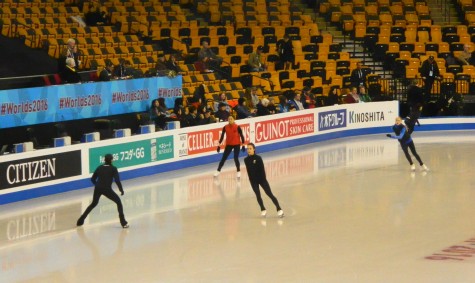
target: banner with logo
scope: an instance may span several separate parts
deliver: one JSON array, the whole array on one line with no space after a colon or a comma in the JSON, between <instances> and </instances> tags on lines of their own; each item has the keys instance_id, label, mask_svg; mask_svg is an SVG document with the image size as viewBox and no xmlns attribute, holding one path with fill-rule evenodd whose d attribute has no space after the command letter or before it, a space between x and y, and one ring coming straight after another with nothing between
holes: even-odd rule
<instances>
[{"instance_id":1,"label":"banner with logo","mask_svg":"<svg viewBox=\"0 0 475 283\"><path fill-rule=\"evenodd\" d=\"M43 182L62 179L68 177L79 176L82 174L81 167L81 150L73 151L30 158L21 159L10 161L0 163L0 190L8 189Z\"/></svg>"},{"instance_id":2,"label":"banner with logo","mask_svg":"<svg viewBox=\"0 0 475 283\"><path fill-rule=\"evenodd\" d=\"M306 114L288 117L284 117L279 119L275 119L264 121L259 121L255 122L255 131L254 138L256 143L258 143L276 140L302 135L313 133L315 132L314 125L315 121L314 116L314 112Z\"/></svg>"},{"instance_id":3,"label":"banner with logo","mask_svg":"<svg viewBox=\"0 0 475 283\"><path fill-rule=\"evenodd\" d=\"M174 149L173 136L168 136L131 142L122 143L89 149L89 172L93 173L98 166L104 164L104 156L107 154L112 154L114 166L121 168L144 164L155 161L170 159L174 157Z\"/></svg>"},{"instance_id":4,"label":"banner with logo","mask_svg":"<svg viewBox=\"0 0 475 283\"><path fill-rule=\"evenodd\" d=\"M163 97L168 108L173 108L175 99L182 96L182 79L180 75L174 78L158 77L128 80L119 80L115 81L60 85L34 88L17 89L0 91L0 129L54 122L99 117L146 111L150 108L151 102L159 97Z\"/></svg>"},{"instance_id":5,"label":"banner with logo","mask_svg":"<svg viewBox=\"0 0 475 283\"><path fill-rule=\"evenodd\" d=\"M221 127L203 130L195 131L191 131L187 133L178 134L178 147L179 156L188 156L200 154L215 151L219 143L219 140L221 136L222 130L226 123L221 123ZM250 134L250 123L245 124L237 123L242 130L246 145L250 140L249 138ZM222 149L226 143L226 135L222 143Z\"/></svg>"}]
</instances>

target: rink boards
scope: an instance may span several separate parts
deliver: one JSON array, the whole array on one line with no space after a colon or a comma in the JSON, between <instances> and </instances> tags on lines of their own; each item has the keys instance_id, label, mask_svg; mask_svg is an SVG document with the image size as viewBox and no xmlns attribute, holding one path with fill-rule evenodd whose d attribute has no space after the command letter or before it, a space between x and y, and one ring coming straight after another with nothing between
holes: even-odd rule
<instances>
[{"instance_id":1,"label":"rink boards","mask_svg":"<svg viewBox=\"0 0 475 283\"><path fill-rule=\"evenodd\" d=\"M96 167L103 162L104 154L111 153L114 157L114 165L119 168L122 180L140 177L218 161L222 157L216 151L222 128L227 123L216 123L216 124L164 131L62 147L1 156L0 171L0 204L4 204L84 188L92 186L89 179ZM255 143L259 152L288 148L304 144L343 137L382 133L388 133L398 112L398 101L359 104L341 105L242 120L235 122L242 128L246 141ZM464 118L449 118L424 119L417 131L475 129L475 118L470 117ZM332 160L338 161L338 153L332 152L333 156L327 156L328 161L322 160L313 161L331 164ZM346 157L351 153L345 152ZM241 157L246 155L242 152Z\"/></svg>"}]
</instances>

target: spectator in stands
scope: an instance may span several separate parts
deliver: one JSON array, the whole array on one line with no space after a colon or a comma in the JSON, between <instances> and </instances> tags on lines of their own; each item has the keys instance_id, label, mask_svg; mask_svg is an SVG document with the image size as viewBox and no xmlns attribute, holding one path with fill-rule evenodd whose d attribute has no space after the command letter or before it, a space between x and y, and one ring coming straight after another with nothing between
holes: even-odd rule
<instances>
[{"instance_id":1,"label":"spectator in stands","mask_svg":"<svg viewBox=\"0 0 475 283\"><path fill-rule=\"evenodd\" d=\"M132 78L132 75L130 73L130 69L126 66L131 64L129 62L123 58L120 58L119 61L119 65L115 67L114 68L114 76L118 79L127 79Z\"/></svg>"},{"instance_id":2,"label":"spectator in stands","mask_svg":"<svg viewBox=\"0 0 475 283\"><path fill-rule=\"evenodd\" d=\"M469 60L469 64L475 66L475 52L474 50L471 54L471 56Z\"/></svg>"},{"instance_id":3,"label":"spectator in stands","mask_svg":"<svg viewBox=\"0 0 475 283\"><path fill-rule=\"evenodd\" d=\"M197 109L203 104L206 104L205 89L204 84L200 84L195 90L193 96L191 100L191 104Z\"/></svg>"},{"instance_id":4,"label":"spectator in stands","mask_svg":"<svg viewBox=\"0 0 475 283\"><path fill-rule=\"evenodd\" d=\"M256 117L257 116L264 116L269 115L271 114L268 108L267 108L269 104L269 100L267 98L263 98L257 105Z\"/></svg>"},{"instance_id":5,"label":"spectator in stands","mask_svg":"<svg viewBox=\"0 0 475 283\"><path fill-rule=\"evenodd\" d=\"M264 48L262 47L264 46L258 46L256 50L249 55L248 66L250 67L251 71L258 72L265 71L267 70L267 66L262 62L262 58L261 54Z\"/></svg>"},{"instance_id":6,"label":"spectator in stands","mask_svg":"<svg viewBox=\"0 0 475 283\"><path fill-rule=\"evenodd\" d=\"M260 100L257 93L257 87L253 87L249 89L246 89L245 97L247 101L249 101L248 107L251 109L256 109L257 105L258 104Z\"/></svg>"},{"instance_id":7,"label":"spectator in stands","mask_svg":"<svg viewBox=\"0 0 475 283\"><path fill-rule=\"evenodd\" d=\"M66 61L66 66L62 73L61 74L61 78L64 83L77 83L81 82L81 78L76 69L75 68L75 62L73 58L67 58Z\"/></svg>"},{"instance_id":8,"label":"spectator in stands","mask_svg":"<svg viewBox=\"0 0 475 283\"><path fill-rule=\"evenodd\" d=\"M340 103L340 98L338 95L338 89L340 89L336 86L332 86L328 95L325 101L325 106L329 106L336 105Z\"/></svg>"},{"instance_id":9,"label":"spectator in stands","mask_svg":"<svg viewBox=\"0 0 475 283\"><path fill-rule=\"evenodd\" d=\"M346 95L344 100L346 104L356 103L360 103L362 102L358 94L357 89L356 87L352 87L351 92Z\"/></svg>"},{"instance_id":10,"label":"spectator in stands","mask_svg":"<svg viewBox=\"0 0 475 283\"><path fill-rule=\"evenodd\" d=\"M113 77L114 69L114 65L110 62L108 62L103 70L100 72L99 77L99 81L109 81L115 77Z\"/></svg>"},{"instance_id":11,"label":"spectator in stands","mask_svg":"<svg viewBox=\"0 0 475 283\"><path fill-rule=\"evenodd\" d=\"M280 40L277 45L278 45L278 51L280 58L281 63L283 64L284 70L290 70L294 61L294 52L292 42L289 35L285 33L283 40Z\"/></svg>"},{"instance_id":12,"label":"spectator in stands","mask_svg":"<svg viewBox=\"0 0 475 283\"><path fill-rule=\"evenodd\" d=\"M101 11L99 3L91 2L89 5L89 10L85 15L85 21L88 26L92 26L103 25L107 23L107 15L105 11Z\"/></svg>"},{"instance_id":13,"label":"spectator in stands","mask_svg":"<svg viewBox=\"0 0 475 283\"><path fill-rule=\"evenodd\" d=\"M432 87L434 83L435 80L441 79L439 69L437 64L435 60L434 61L434 56L430 55L428 59L423 62L420 71L421 76L424 80L425 96L426 103L430 100Z\"/></svg>"},{"instance_id":14,"label":"spectator in stands","mask_svg":"<svg viewBox=\"0 0 475 283\"><path fill-rule=\"evenodd\" d=\"M152 121L154 121L155 125L157 125L157 121L159 116L160 116L159 102L158 99L153 99L151 105L149 112L151 122Z\"/></svg>"},{"instance_id":15,"label":"spectator in stands","mask_svg":"<svg viewBox=\"0 0 475 283\"><path fill-rule=\"evenodd\" d=\"M227 121L230 115L230 111L229 111L226 109L230 106L226 103L220 102L218 105L218 110L216 111L214 116L219 120L217 121Z\"/></svg>"},{"instance_id":16,"label":"spectator in stands","mask_svg":"<svg viewBox=\"0 0 475 283\"><path fill-rule=\"evenodd\" d=\"M293 98L288 101L289 104L291 109L294 108L296 111L303 110L305 109L301 101L301 94L298 92L293 94Z\"/></svg>"},{"instance_id":17,"label":"spectator in stands","mask_svg":"<svg viewBox=\"0 0 475 283\"><path fill-rule=\"evenodd\" d=\"M303 105L305 109L312 109L316 107L316 101L314 95L311 91L311 88L309 87L304 87L303 91L302 89L301 100Z\"/></svg>"},{"instance_id":18,"label":"spectator in stands","mask_svg":"<svg viewBox=\"0 0 475 283\"><path fill-rule=\"evenodd\" d=\"M238 99L238 104L235 108L234 110L236 111L237 115L236 119L241 119L253 117L255 116L256 109L250 111L246 105L246 99L242 97Z\"/></svg>"},{"instance_id":19,"label":"spectator in stands","mask_svg":"<svg viewBox=\"0 0 475 283\"><path fill-rule=\"evenodd\" d=\"M422 109L424 105L424 91L421 84L421 81L417 79L414 79L408 89L407 95L407 99L408 105L410 108L410 116L413 117L414 122L416 119L417 121L420 116Z\"/></svg>"},{"instance_id":20,"label":"spectator in stands","mask_svg":"<svg viewBox=\"0 0 475 283\"><path fill-rule=\"evenodd\" d=\"M181 70L176 59L176 56L173 54L172 53L169 57L169 58L166 63L168 69L178 74L182 71Z\"/></svg>"},{"instance_id":21,"label":"spectator in stands","mask_svg":"<svg viewBox=\"0 0 475 283\"><path fill-rule=\"evenodd\" d=\"M139 78L143 77L143 73L141 69L138 69L133 66L129 60L126 60L125 63L126 70L129 75L129 78Z\"/></svg>"},{"instance_id":22,"label":"spectator in stands","mask_svg":"<svg viewBox=\"0 0 475 283\"><path fill-rule=\"evenodd\" d=\"M269 105L268 103L267 109L269 110L270 114L274 114L278 113L277 106L276 108L275 102L273 97L269 97L268 99L269 101Z\"/></svg>"},{"instance_id":23,"label":"spectator in stands","mask_svg":"<svg viewBox=\"0 0 475 283\"><path fill-rule=\"evenodd\" d=\"M71 38L67 40L67 44L63 49L59 58L58 72L62 72L66 66L65 63L67 58L72 58L75 62L75 69L78 70L81 62L79 59L79 54L78 47L77 47L75 39Z\"/></svg>"},{"instance_id":24,"label":"spectator in stands","mask_svg":"<svg viewBox=\"0 0 475 283\"><path fill-rule=\"evenodd\" d=\"M366 87L362 85L362 86L359 87L359 96L361 101L364 102L370 102L372 101L366 90Z\"/></svg>"},{"instance_id":25,"label":"spectator in stands","mask_svg":"<svg viewBox=\"0 0 475 283\"><path fill-rule=\"evenodd\" d=\"M472 54L470 51L470 45L466 44L464 44L463 50L456 58L462 66L463 65L470 65L470 60L472 56Z\"/></svg>"},{"instance_id":26,"label":"spectator in stands","mask_svg":"<svg viewBox=\"0 0 475 283\"><path fill-rule=\"evenodd\" d=\"M359 62L358 61L357 66L352 72L350 78L352 87L358 87L366 84L366 74L362 68L362 64Z\"/></svg>"},{"instance_id":27,"label":"spectator in stands","mask_svg":"<svg viewBox=\"0 0 475 283\"><path fill-rule=\"evenodd\" d=\"M223 60L222 57L218 56L209 48L209 44L206 40L202 42L202 47L198 53L198 56L199 60L203 63L204 67L204 72L212 72L213 70L214 69L219 68Z\"/></svg>"},{"instance_id":28,"label":"spectator in stands","mask_svg":"<svg viewBox=\"0 0 475 283\"><path fill-rule=\"evenodd\" d=\"M180 128L188 127L189 126L188 121L186 118L186 113L185 115L183 106L179 106L181 107L178 107L174 110L175 118L174 117L175 120L180 122Z\"/></svg>"},{"instance_id":29,"label":"spectator in stands","mask_svg":"<svg viewBox=\"0 0 475 283\"><path fill-rule=\"evenodd\" d=\"M161 97L153 101L153 107L154 111L153 115L155 115L154 121L156 126L158 130L164 130L166 126L166 122L170 121L170 114L168 111L168 109L165 104L165 99Z\"/></svg>"},{"instance_id":30,"label":"spectator in stands","mask_svg":"<svg viewBox=\"0 0 475 283\"><path fill-rule=\"evenodd\" d=\"M166 59L164 54L159 54L158 57L155 67L156 75L159 76L166 76L169 70Z\"/></svg>"},{"instance_id":31,"label":"spectator in stands","mask_svg":"<svg viewBox=\"0 0 475 283\"><path fill-rule=\"evenodd\" d=\"M212 110L206 107L205 106L199 115L199 118L198 125L204 125L214 123L216 123L216 119Z\"/></svg>"},{"instance_id":32,"label":"spectator in stands","mask_svg":"<svg viewBox=\"0 0 475 283\"><path fill-rule=\"evenodd\" d=\"M287 97L283 95L280 95L279 98L279 103L278 107L279 113L286 113L290 111L290 110Z\"/></svg>"},{"instance_id":33,"label":"spectator in stands","mask_svg":"<svg viewBox=\"0 0 475 283\"><path fill-rule=\"evenodd\" d=\"M225 92L221 92L218 100L214 102L214 110L215 112L219 110L221 106L221 104L224 104L226 107L226 112L227 110L229 114L231 112L231 108L229 104L228 105L227 97Z\"/></svg>"},{"instance_id":34,"label":"spectator in stands","mask_svg":"<svg viewBox=\"0 0 475 283\"><path fill-rule=\"evenodd\" d=\"M190 126L194 126L198 125L199 118L198 115L198 111L196 107L192 105L187 109L189 109L188 112L189 112L186 116L187 124Z\"/></svg>"}]
</instances>

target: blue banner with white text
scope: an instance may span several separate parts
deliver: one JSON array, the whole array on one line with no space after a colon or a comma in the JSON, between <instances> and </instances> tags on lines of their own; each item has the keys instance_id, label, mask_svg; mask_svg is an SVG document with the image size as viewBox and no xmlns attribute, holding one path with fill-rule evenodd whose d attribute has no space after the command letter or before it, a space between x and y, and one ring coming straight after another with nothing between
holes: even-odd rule
<instances>
[{"instance_id":1,"label":"blue banner with white text","mask_svg":"<svg viewBox=\"0 0 475 283\"><path fill-rule=\"evenodd\" d=\"M175 99L182 96L182 77L178 76L174 78L159 77L91 83L59 85L33 88L6 90L0 91L0 129L46 123L124 114L144 111L150 108L152 100L164 96L167 108L173 108Z\"/></svg>"}]
</instances>

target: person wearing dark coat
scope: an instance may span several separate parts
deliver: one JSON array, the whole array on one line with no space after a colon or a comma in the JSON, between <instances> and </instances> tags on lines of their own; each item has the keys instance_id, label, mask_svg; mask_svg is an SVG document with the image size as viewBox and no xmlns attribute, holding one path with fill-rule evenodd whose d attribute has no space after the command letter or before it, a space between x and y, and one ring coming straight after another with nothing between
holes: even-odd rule
<instances>
[{"instance_id":1,"label":"person wearing dark coat","mask_svg":"<svg viewBox=\"0 0 475 283\"><path fill-rule=\"evenodd\" d=\"M420 84L420 80L414 79L411 86L408 88L407 99L408 105L410 108L410 112L409 116L405 118L405 123L408 128L409 134L413 132L415 124L419 124L418 120L421 114L422 109L424 104L424 91Z\"/></svg>"},{"instance_id":2,"label":"person wearing dark coat","mask_svg":"<svg viewBox=\"0 0 475 283\"><path fill-rule=\"evenodd\" d=\"M281 62L282 62L284 66L284 70L290 70L294 61L294 52L292 42L289 35L285 34L283 40L280 40L278 44L278 50Z\"/></svg>"},{"instance_id":3,"label":"person wearing dark coat","mask_svg":"<svg viewBox=\"0 0 475 283\"><path fill-rule=\"evenodd\" d=\"M278 216L283 218L284 213L277 199L273 194L270 187L269 183L266 178L265 167L262 159L260 155L255 154L255 145L252 143L248 143L247 148L248 156L244 160L250 183L253 190L256 196L259 205L261 210L261 216L264 217L267 215L267 212L260 194L260 190L259 186L261 186L266 194L267 194L272 201L276 207Z\"/></svg>"},{"instance_id":4,"label":"person wearing dark coat","mask_svg":"<svg viewBox=\"0 0 475 283\"><path fill-rule=\"evenodd\" d=\"M114 70L113 72L114 66L112 63L108 63L105 68L100 72L99 77L99 81L110 81L112 78L113 80L113 76Z\"/></svg>"},{"instance_id":5,"label":"person wearing dark coat","mask_svg":"<svg viewBox=\"0 0 475 283\"><path fill-rule=\"evenodd\" d=\"M434 81L440 79L440 74L438 66L435 60L434 61L434 56L429 56L429 58L423 62L420 71L421 76L424 80L425 98L425 102L429 102L431 97L431 92Z\"/></svg>"},{"instance_id":6,"label":"person wearing dark coat","mask_svg":"<svg viewBox=\"0 0 475 283\"><path fill-rule=\"evenodd\" d=\"M365 86L366 82L366 74L364 70L362 69L362 65L359 61L357 64L357 68L356 68L351 72L350 79L352 87L354 87L358 88L361 86Z\"/></svg>"},{"instance_id":7,"label":"person wearing dark coat","mask_svg":"<svg viewBox=\"0 0 475 283\"><path fill-rule=\"evenodd\" d=\"M128 222L126 220L123 211L123 207L121 201L119 197L112 189L112 183L114 180L122 195L124 195L124 191L120 180L118 171L116 167L112 165L113 157L111 154L106 154L104 158L104 164L97 167L93 174L91 178L91 182L95 185L94 193L92 203L87 207L85 211L77 221L77 226L82 226L89 213L96 207L99 202L100 197L103 195L109 199L116 203L119 215L120 223L123 228L129 228Z\"/></svg>"},{"instance_id":8,"label":"person wearing dark coat","mask_svg":"<svg viewBox=\"0 0 475 283\"><path fill-rule=\"evenodd\" d=\"M66 66L63 71L60 75L61 78L64 83L79 83L81 82L81 78L75 68L75 62L73 58L67 58L66 61Z\"/></svg>"}]
</instances>

